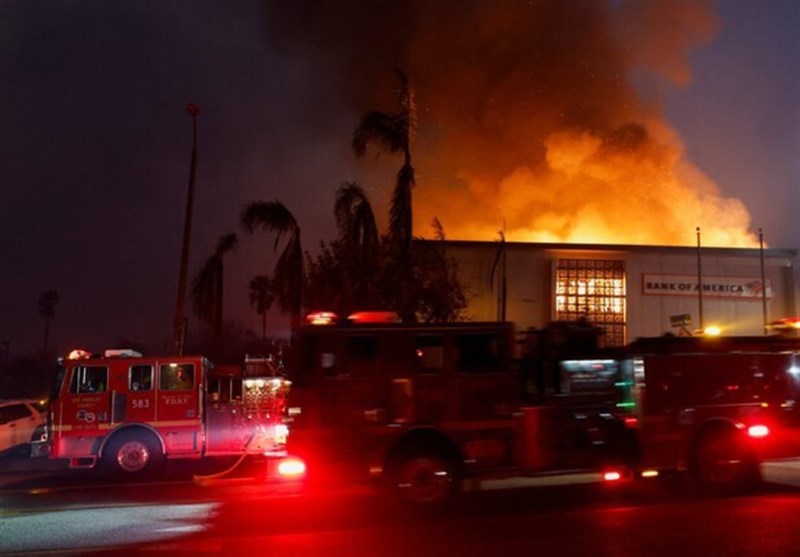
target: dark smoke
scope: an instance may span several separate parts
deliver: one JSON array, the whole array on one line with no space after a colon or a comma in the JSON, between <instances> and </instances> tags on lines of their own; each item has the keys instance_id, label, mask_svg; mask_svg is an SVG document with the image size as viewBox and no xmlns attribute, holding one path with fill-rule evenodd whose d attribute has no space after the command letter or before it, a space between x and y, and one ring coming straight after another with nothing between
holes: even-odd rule
<instances>
[{"instance_id":1,"label":"dark smoke","mask_svg":"<svg viewBox=\"0 0 800 557\"><path fill-rule=\"evenodd\" d=\"M735 200L716 199L716 188L701 176L689 184L686 176L700 174L681 158L681 146L659 113L657 97L642 99L630 83L634 71L649 71L657 83L685 86L691 78L686 56L692 47L711 39L720 25L709 2L482 1L414 0L410 1L275 2L268 5L267 35L272 47L306 61L323 82L317 84L321 91L329 90L333 75L352 112L391 108L394 66L405 69L417 91L419 130L412 149L419 182L414 194L416 234L427 235L426 224L438 215L449 237L485 237L506 220L510 239L587 241L581 215L586 208L581 199L573 199L568 206L545 199L537 189L568 187L601 195L603 189L620 186L600 181L591 172L592 188L586 185L584 163L611 160L628 168L626 176L638 176L635 167L650 153L657 153L663 176L650 176L648 188L678 188L690 203L705 204L709 195L714 209L700 208L688 215L704 222L675 221L667 235L634 238L644 243L688 243L695 225L731 227L730 218L717 219L716 210L745 214ZM603 151L577 158L569 185L547 159L549 138L566 131L574 138L598 138ZM663 206L648 204L655 192L642 190L644 210L663 212ZM625 229L597 237L596 241L625 241ZM743 222L734 236L747 238L747 222ZM483 222L474 221L475 205L482 207ZM623 160L608 155L613 148L629 156ZM726 231L718 241L736 241ZM611 210L597 206L591 212L607 213ZM592 222L601 228L614 225ZM516 229L525 237L513 237Z\"/></svg>"}]
</instances>

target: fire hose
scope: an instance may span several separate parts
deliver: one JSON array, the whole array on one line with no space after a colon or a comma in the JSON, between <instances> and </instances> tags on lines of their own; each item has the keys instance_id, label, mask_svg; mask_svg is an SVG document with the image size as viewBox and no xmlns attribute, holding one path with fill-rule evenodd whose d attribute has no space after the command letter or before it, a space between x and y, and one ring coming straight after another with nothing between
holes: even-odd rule
<instances>
[{"instance_id":1,"label":"fire hose","mask_svg":"<svg viewBox=\"0 0 800 557\"><path fill-rule=\"evenodd\" d=\"M233 481L230 479L224 479L241 465L249 454L249 450L251 445L256 439L257 430L254 430L244 447L241 455L231 466L226 469L216 473L208 475L193 475L193 481L196 485L205 487L225 481ZM237 478L238 481L249 481L252 479L246 478Z\"/></svg>"}]
</instances>

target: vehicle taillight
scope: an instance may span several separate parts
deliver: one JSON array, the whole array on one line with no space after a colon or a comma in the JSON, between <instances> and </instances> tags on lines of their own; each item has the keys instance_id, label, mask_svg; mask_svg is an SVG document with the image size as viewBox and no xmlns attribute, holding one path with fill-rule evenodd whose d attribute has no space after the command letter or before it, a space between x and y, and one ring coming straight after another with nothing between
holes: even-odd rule
<instances>
[{"instance_id":1,"label":"vehicle taillight","mask_svg":"<svg viewBox=\"0 0 800 557\"><path fill-rule=\"evenodd\" d=\"M613 481L617 481L621 479L622 477L621 473L617 471L606 471L603 475L603 479L610 482Z\"/></svg>"},{"instance_id":2,"label":"vehicle taillight","mask_svg":"<svg viewBox=\"0 0 800 557\"><path fill-rule=\"evenodd\" d=\"M770 432L769 428L765 425L761 424L753 425L748 427L747 432L748 436L755 438L764 438L768 436Z\"/></svg>"},{"instance_id":3,"label":"vehicle taillight","mask_svg":"<svg viewBox=\"0 0 800 557\"><path fill-rule=\"evenodd\" d=\"M305 464L301 459L292 457L282 460L279 464L277 470L279 475L285 478L298 478L304 475L306 470Z\"/></svg>"}]
</instances>

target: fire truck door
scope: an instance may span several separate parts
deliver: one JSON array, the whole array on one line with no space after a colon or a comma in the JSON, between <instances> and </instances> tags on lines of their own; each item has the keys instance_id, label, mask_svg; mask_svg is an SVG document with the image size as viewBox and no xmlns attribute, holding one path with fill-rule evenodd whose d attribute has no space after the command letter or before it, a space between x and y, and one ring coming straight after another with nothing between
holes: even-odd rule
<instances>
[{"instance_id":1,"label":"fire truck door","mask_svg":"<svg viewBox=\"0 0 800 557\"><path fill-rule=\"evenodd\" d=\"M200 450L202 427L202 417L198 387L202 384L202 371L196 363L161 363L158 367L158 387L156 397L156 424L164 433L164 439L168 452L195 452Z\"/></svg>"},{"instance_id":2,"label":"fire truck door","mask_svg":"<svg viewBox=\"0 0 800 557\"><path fill-rule=\"evenodd\" d=\"M151 422L156 420L155 388L154 379L155 370L153 364L137 364L129 366L127 381L128 390L124 392L115 392L112 401L114 418L114 422Z\"/></svg>"},{"instance_id":3,"label":"fire truck door","mask_svg":"<svg viewBox=\"0 0 800 557\"><path fill-rule=\"evenodd\" d=\"M110 394L108 390L109 371L107 366L93 365L76 365L72 368L68 392L61 400L60 417L63 421L62 425L70 424L73 431L85 431L107 429L110 419Z\"/></svg>"},{"instance_id":4,"label":"fire truck door","mask_svg":"<svg viewBox=\"0 0 800 557\"><path fill-rule=\"evenodd\" d=\"M353 427L367 425L385 420L387 405L385 386L385 378L378 352L379 337L369 335L356 335L345 338L341 346L341 354L323 353L320 360L323 371L322 396L325 402L323 420L330 424Z\"/></svg>"},{"instance_id":5,"label":"fire truck door","mask_svg":"<svg viewBox=\"0 0 800 557\"><path fill-rule=\"evenodd\" d=\"M455 414L454 378L452 373L449 373L445 363L445 339L444 334L426 333L417 335L413 339L414 344L413 407L415 420L432 423L454 418Z\"/></svg>"}]
</instances>

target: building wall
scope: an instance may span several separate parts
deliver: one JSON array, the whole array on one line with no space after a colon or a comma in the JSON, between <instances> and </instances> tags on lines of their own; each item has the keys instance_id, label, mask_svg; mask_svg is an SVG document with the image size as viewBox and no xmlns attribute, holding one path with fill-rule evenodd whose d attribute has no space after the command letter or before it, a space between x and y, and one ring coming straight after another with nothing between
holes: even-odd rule
<instances>
[{"instance_id":1,"label":"building wall","mask_svg":"<svg viewBox=\"0 0 800 557\"><path fill-rule=\"evenodd\" d=\"M690 314L692 321L690 329L700 327L700 297L694 292L676 290L677 286L692 287L698 283L698 251L691 247L622 246L505 243L503 251L499 242L469 242L447 241L447 253L458 263L460 276L466 287L469 303L466 317L471 320L498 320L501 314L502 268L505 259L506 295L506 319L523 328L544 326L556 317L555 263L560 259L624 261L627 341L643 336L655 336L677 331L671 324L671 316ZM727 334L762 334L764 303L760 293L762 252L756 249L704 248L700 252L701 281L706 289L713 288L718 292L706 291L702 298L702 321L705 326L716 324ZM763 252L764 276L770 287L766 305L768 321L799 314L797 285L797 253L792 250L769 249ZM644 277L663 283L678 283L675 291L646 290Z\"/></svg>"}]
</instances>

